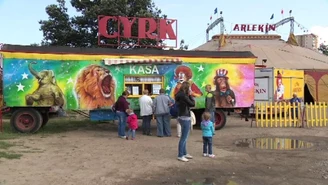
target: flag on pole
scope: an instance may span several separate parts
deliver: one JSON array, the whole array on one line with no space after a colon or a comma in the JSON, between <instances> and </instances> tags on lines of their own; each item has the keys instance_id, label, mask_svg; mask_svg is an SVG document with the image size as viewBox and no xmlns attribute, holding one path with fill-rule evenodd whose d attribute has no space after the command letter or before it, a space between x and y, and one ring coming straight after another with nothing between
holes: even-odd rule
<instances>
[{"instance_id":1,"label":"flag on pole","mask_svg":"<svg viewBox=\"0 0 328 185\"><path fill-rule=\"evenodd\" d=\"M284 12L283 8L281 11L281 14L285 13Z\"/></svg>"},{"instance_id":2,"label":"flag on pole","mask_svg":"<svg viewBox=\"0 0 328 185\"><path fill-rule=\"evenodd\" d=\"M271 21L274 17L274 14L273 13L270 19Z\"/></svg>"},{"instance_id":3,"label":"flag on pole","mask_svg":"<svg viewBox=\"0 0 328 185\"><path fill-rule=\"evenodd\" d=\"M210 16L210 20L212 20L212 16Z\"/></svg>"},{"instance_id":4,"label":"flag on pole","mask_svg":"<svg viewBox=\"0 0 328 185\"><path fill-rule=\"evenodd\" d=\"M214 10L214 14L217 14L218 13L218 9L216 7Z\"/></svg>"}]
</instances>

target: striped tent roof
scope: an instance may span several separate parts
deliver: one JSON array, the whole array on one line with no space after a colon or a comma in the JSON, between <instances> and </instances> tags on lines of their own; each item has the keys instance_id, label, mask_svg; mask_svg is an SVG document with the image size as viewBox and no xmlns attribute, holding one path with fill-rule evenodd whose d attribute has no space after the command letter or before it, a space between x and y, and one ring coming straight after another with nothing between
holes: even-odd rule
<instances>
[{"instance_id":1,"label":"striped tent roof","mask_svg":"<svg viewBox=\"0 0 328 185\"><path fill-rule=\"evenodd\" d=\"M143 64L145 63L158 64L177 63L181 63L183 61L179 58L163 58L161 59L104 59L105 66L106 65L111 65L128 64Z\"/></svg>"},{"instance_id":2,"label":"striped tent roof","mask_svg":"<svg viewBox=\"0 0 328 185\"><path fill-rule=\"evenodd\" d=\"M216 37L208 42L194 49L194 50L213 51L251 51L254 55L258 57L256 64L258 65L262 65L262 60L267 58L267 61L264 65L268 67L284 68L295 69L328 69L328 57L322 54L317 51L297 46L293 46L288 44L284 41L280 39L280 36L274 35L270 37L268 35L264 35L261 37L258 35L245 37L234 37L233 35L227 37L225 46L224 46L219 49L219 41Z\"/></svg>"}]
</instances>

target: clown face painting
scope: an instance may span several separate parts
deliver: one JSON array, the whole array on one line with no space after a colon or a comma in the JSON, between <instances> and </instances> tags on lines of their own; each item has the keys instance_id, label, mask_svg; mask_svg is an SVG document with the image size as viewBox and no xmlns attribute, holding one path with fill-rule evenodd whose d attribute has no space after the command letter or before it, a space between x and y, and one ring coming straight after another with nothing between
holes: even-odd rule
<instances>
[{"instance_id":1,"label":"clown face painting","mask_svg":"<svg viewBox=\"0 0 328 185\"><path fill-rule=\"evenodd\" d=\"M203 94L200 89L192 80L193 75L192 71L189 67L182 65L180 66L179 66L175 69L174 78L177 82L177 84L172 92L173 92L172 97L176 97L175 96L179 90L183 82L189 82L190 86L191 94L191 96L195 97L199 97L203 95Z\"/></svg>"},{"instance_id":2,"label":"clown face painting","mask_svg":"<svg viewBox=\"0 0 328 185\"><path fill-rule=\"evenodd\" d=\"M228 107L226 108L234 107L236 103L236 99L234 91L231 89L228 80L229 78L227 77L228 71L229 70L223 69L219 69L217 70L216 71L216 75L214 78L214 84L216 88L215 90L216 96L216 106L219 107Z\"/></svg>"},{"instance_id":3,"label":"clown face painting","mask_svg":"<svg viewBox=\"0 0 328 185\"><path fill-rule=\"evenodd\" d=\"M275 93L276 101L280 101L284 99L284 86L282 80L282 75L279 70L278 72L277 70L276 83L276 91Z\"/></svg>"}]
</instances>

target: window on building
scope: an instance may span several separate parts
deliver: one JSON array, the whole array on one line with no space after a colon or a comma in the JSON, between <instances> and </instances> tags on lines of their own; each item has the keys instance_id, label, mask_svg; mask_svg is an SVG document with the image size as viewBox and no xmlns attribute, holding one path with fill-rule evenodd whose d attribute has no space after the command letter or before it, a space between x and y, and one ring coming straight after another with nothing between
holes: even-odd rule
<instances>
[{"instance_id":1,"label":"window on building","mask_svg":"<svg viewBox=\"0 0 328 185\"><path fill-rule=\"evenodd\" d=\"M159 90L164 87L164 80L163 76L155 76L151 75L139 76L127 75L125 76L124 77L124 85L126 88L131 94L129 97L134 98L140 98L138 97L142 96L142 91L145 89L147 89L152 97L154 97L159 94Z\"/></svg>"}]
</instances>

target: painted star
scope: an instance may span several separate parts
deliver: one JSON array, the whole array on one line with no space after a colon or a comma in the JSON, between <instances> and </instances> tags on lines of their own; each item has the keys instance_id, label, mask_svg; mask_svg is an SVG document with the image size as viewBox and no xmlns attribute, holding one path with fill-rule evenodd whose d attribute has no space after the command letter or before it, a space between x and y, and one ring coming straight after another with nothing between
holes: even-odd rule
<instances>
[{"instance_id":1,"label":"painted star","mask_svg":"<svg viewBox=\"0 0 328 185\"><path fill-rule=\"evenodd\" d=\"M73 83L73 79L71 77L67 80L67 84L72 83Z\"/></svg>"},{"instance_id":2,"label":"painted star","mask_svg":"<svg viewBox=\"0 0 328 185\"><path fill-rule=\"evenodd\" d=\"M204 69L202 65L201 64L198 68L198 72L203 71L204 71Z\"/></svg>"},{"instance_id":3,"label":"painted star","mask_svg":"<svg viewBox=\"0 0 328 185\"><path fill-rule=\"evenodd\" d=\"M118 66L116 66L115 69L115 71L120 71L120 67Z\"/></svg>"},{"instance_id":4,"label":"painted star","mask_svg":"<svg viewBox=\"0 0 328 185\"><path fill-rule=\"evenodd\" d=\"M166 86L166 90L170 90L172 88L170 86Z\"/></svg>"},{"instance_id":5,"label":"painted star","mask_svg":"<svg viewBox=\"0 0 328 185\"><path fill-rule=\"evenodd\" d=\"M28 74L25 73L25 71L22 75L22 79L28 79Z\"/></svg>"},{"instance_id":6,"label":"painted star","mask_svg":"<svg viewBox=\"0 0 328 185\"><path fill-rule=\"evenodd\" d=\"M203 81L201 86L202 88L206 86L206 83L204 82Z\"/></svg>"},{"instance_id":7,"label":"painted star","mask_svg":"<svg viewBox=\"0 0 328 185\"><path fill-rule=\"evenodd\" d=\"M26 86L23 86L20 82L19 85L15 85L19 88L18 89L17 91L24 91L24 87Z\"/></svg>"}]
</instances>

